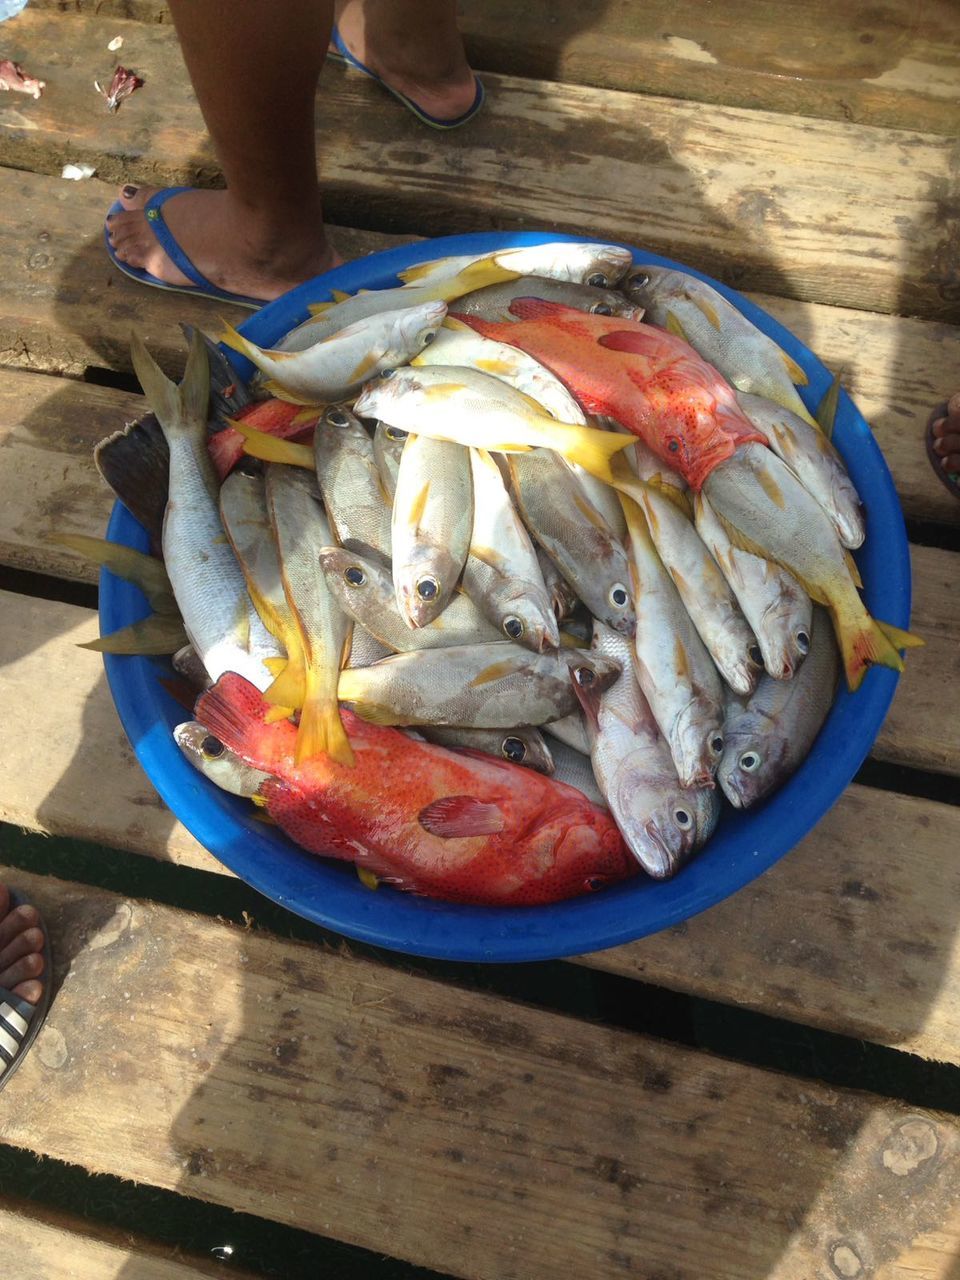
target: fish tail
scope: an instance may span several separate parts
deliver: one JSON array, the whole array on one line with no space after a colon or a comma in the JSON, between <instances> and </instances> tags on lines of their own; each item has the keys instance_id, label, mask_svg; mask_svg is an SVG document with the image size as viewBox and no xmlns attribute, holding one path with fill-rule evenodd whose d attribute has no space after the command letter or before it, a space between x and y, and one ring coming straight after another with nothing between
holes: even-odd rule
<instances>
[{"instance_id":1,"label":"fish tail","mask_svg":"<svg viewBox=\"0 0 960 1280\"><path fill-rule=\"evenodd\" d=\"M339 764L350 766L355 765L355 756L341 718L336 700L331 701L324 697L321 690L314 688L308 674L306 698L302 707L296 741L295 763L299 765L319 755L326 755Z\"/></svg>"},{"instance_id":2,"label":"fish tail","mask_svg":"<svg viewBox=\"0 0 960 1280\"><path fill-rule=\"evenodd\" d=\"M272 706L300 709L306 701L306 675L302 661L297 661L292 658L275 678L264 694L265 700Z\"/></svg>"},{"instance_id":3,"label":"fish tail","mask_svg":"<svg viewBox=\"0 0 960 1280\"><path fill-rule=\"evenodd\" d=\"M899 628L891 624L877 620L876 624L883 632L894 648L898 650L922 647L926 644L922 638L908 631Z\"/></svg>"},{"instance_id":4,"label":"fish tail","mask_svg":"<svg viewBox=\"0 0 960 1280\"><path fill-rule=\"evenodd\" d=\"M224 321L224 328L219 337L220 342L241 354L262 370L268 368L263 359L261 349L240 333L228 322Z\"/></svg>"},{"instance_id":5,"label":"fish tail","mask_svg":"<svg viewBox=\"0 0 960 1280\"><path fill-rule=\"evenodd\" d=\"M873 619L862 605L855 611L849 608L838 608L831 603L830 610L842 655L848 687L852 692L858 689L869 665L876 664L883 665L901 673L904 668L903 660L886 633L886 624L880 624Z\"/></svg>"},{"instance_id":6,"label":"fish tail","mask_svg":"<svg viewBox=\"0 0 960 1280\"><path fill-rule=\"evenodd\" d=\"M284 463L301 467L313 471L315 467L314 453L310 446L274 436L250 426L240 419L227 420L244 440L244 452L251 456L267 461Z\"/></svg>"},{"instance_id":7,"label":"fish tail","mask_svg":"<svg viewBox=\"0 0 960 1280\"><path fill-rule=\"evenodd\" d=\"M569 442L564 450L568 459L606 483L613 484L614 478L611 469L611 458L636 441L636 437L631 434L601 431L596 429L569 424Z\"/></svg>"},{"instance_id":8,"label":"fish tail","mask_svg":"<svg viewBox=\"0 0 960 1280\"><path fill-rule=\"evenodd\" d=\"M175 384L164 374L148 351L136 330L131 332L131 355L134 368L148 402L159 422L167 440L202 430L205 434L210 387L209 361L203 339L196 332L191 341L183 378L179 385Z\"/></svg>"}]
</instances>

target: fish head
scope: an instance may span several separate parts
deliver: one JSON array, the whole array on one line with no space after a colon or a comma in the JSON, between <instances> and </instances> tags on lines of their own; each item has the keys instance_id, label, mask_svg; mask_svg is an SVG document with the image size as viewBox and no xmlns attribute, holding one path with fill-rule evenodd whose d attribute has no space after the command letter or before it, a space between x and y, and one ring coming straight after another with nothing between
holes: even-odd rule
<instances>
[{"instance_id":1,"label":"fish head","mask_svg":"<svg viewBox=\"0 0 960 1280\"><path fill-rule=\"evenodd\" d=\"M746 809L764 797L784 780L790 770L786 758L788 744L784 736L775 732L768 719L761 728L748 713L734 724L727 727L725 746L717 777L724 794L735 808Z\"/></svg>"},{"instance_id":2,"label":"fish head","mask_svg":"<svg viewBox=\"0 0 960 1280\"><path fill-rule=\"evenodd\" d=\"M257 795L261 785L269 775L249 765L213 735L200 722L192 721L175 726L173 735L180 750L193 767L209 780L222 789L239 796L250 798Z\"/></svg>"},{"instance_id":3,"label":"fish head","mask_svg":"<svg viewBox=\"0 0 960 1280\"><path fill-rule=\"evenodd\" d=\"M567 664L576 695L582 707L589 717L591 713L591 708L599 705L599 696L621 676L622 670L620 663L609 657L579 649L562 650L558 657Z\"/></svg>"},{"instance_id":4,"label":"fish head","mask_svg":"<svg viewBox=\"0 0 960 1280\"><path fill-rule=\"evenodd\" d=\"M350 608L351 601L381 602L386 606L394 595L391 575L387 570L353 551L342 547L330 546L318 550L319 567L325 576L329 590L352 616L354 610Z\"/></svg>"},{"instance_id":5,"label":"fish head","mask_svg":"<svg viewBox=\"0 0 960 1280\"><path fill-rule=\"evenodd\" d=\"M632 252L628 249L614 245L594 245L586 244L577 247L579 251L570 255L569 278L581 283L602 289L611 289L616 287L624 278L630 268L632 261Z\"/></svg>"},{"instance_id":6,"label":"fish head","mask_svg":"<svg viewBox=\"0 0 960 1280\"><path fill-rule=\"evenodd\" d=\"M638 264L628 272L620 287L624 295L634 304L645 309L652 309L657 301L669 288L671 277L677 277L678 273L671 269L649 264Z\"/></svg>"},{"instance_id":7,"label":"fish head","mask_svg":"<svg viewBox=\"0 0 960 1280\"><path fill-rule=\"evenodd\" d=\"M793 678L810 650L811 644L812 611L810 600L798 585L796 593L784 591L775 603L766 610L757 625L757 638L763 652L764 666L771 677L780 680Z\"/></svg>"},{"instance_id":8,"label":"fish head","mask_svg":"<svg viewBox=\"0 0 960 1280\"><path fill-rule=\"evenodd\" d=\"M675 719L669 738L680 782L683 787L712 787L714 776L722 758L724 749L724 738L721 709L711 698L693 696Z\"/></svg>"},{"instance_id":9,"label":"fish head","mask_svg":"<svg viewBox=\"0 0 960 1280\"><path fill-rule=\"evenodd\" d=\"M560 643L559 627L552 607L549 593L535 584L517 580L515 587L507 597L498 599L499 608L500 628L505 638L541 653L549 649L556 649Z\"/></svg>"},{"instance_id":10,"label":"fish head","mask_svg":"<svg viewBox=\"0 0 960 1280\"><path fill-rule=\"evenodd\" d=\"M358 417L368 419L382 419L386 424L402 427L405 414L401 413L401 420L397 420L400 403L409 393L423 390L417 370L407 367L392 368L382 368L380 374L367 382L354 402L353 411Z\"/></svg>"},{"instance_id":11,"label":"fish head","mask_svg":"<svg viewBox=\"0 0 960 1280\"><path fill-rule=\"evenodd\" d=\"M594 893L638 874L638 865L609 814L581 796L572 813L568 805L558 812L553 805L541 824L526 832L511 855L511 867L520 885L515 901L529 904L554 901Z\"/></svg>"},{"instance_id":12,"label":"fish head","mask_svg":"<svg viewBox=\"0 0 960 1280\"><path fill-rule=\"evenodd\" d=\"M504 731L500 744L500 754L504 760L514 764L523 765L547 776L553 775L555 767L551 753L541 734L535 729L520 728Z\"/></svg>"},{"instance_id":13,"label":"fish head","mask_svg":"<svg viewBox=\"0 0 960 1280\"><path fill-rule=\"evenodd\" d=\"M431 301L399 311L394 325L391 344L392 352L396 355L398 363L408 360L420 352L435 337L441 326L447 311L447 304L442 301Z\"/></svg>"},{"instance_id":14,"label":"fish head","mask_svg":"<svg viewBox=\"0 0 960 1280\"><path fill-rule=\"evenodd\" d=\"M403 565L394 564L394 578L397 605L407 624L414 628L426 626L440 614L450 600L462 568L455 558L446 548L424 543L423 548L410 552Z\"/></svg>"}]
</instances>

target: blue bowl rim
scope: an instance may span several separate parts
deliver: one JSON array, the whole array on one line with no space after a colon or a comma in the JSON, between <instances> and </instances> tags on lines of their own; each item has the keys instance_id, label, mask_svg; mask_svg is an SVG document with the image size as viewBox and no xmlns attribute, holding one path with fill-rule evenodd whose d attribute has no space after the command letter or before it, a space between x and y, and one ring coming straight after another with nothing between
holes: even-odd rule
<instances>
[{"instance_id":1,"label":"blue bowl rim","mask_svg":"<svg viewBox=\"0 0 960 1280\"><path fill-rule=\"evenodd\" d=\"M170 674L169 664L153 658L104 655L108 681L122 723L143 769L172 812L207 850L260 893L320 926L372 945L414 955L467 962L518 962L562 958L625 944L684 921L733 895L795 847L840 797L870 751L896 690L897 674L884 668L871 668L856 695L842 688L807 759L793 777L763 804L745 814L727 807L712 841L674 879L657 882L641 877L592 895L546 906L502 908L451 904L381 889L372 893L359 882L352 867L316 858L257 821L248 803L224 793L196 773L178 750L169 729L189 716L158 681ZM868 536L856 558L865 582L864 598L871 613L899 626L910 625L910 562L903 517L890 472L867 424L847 394L841 390L834 439L865 502ZM333 289L388 288L398 270L447 254L467 254L548 242L597 242L594 237L530 231L476 233L425 240L355 260L295 289L247 318L239 328L251 340L268 346L308 316L307 303L328 300ZM636 262L680 269L710 284L772 338L806 371L810 381L800 394L812 411L830 386L831 374L818 358L775 319L737 291L684 264L626 244ZM101 634L107 634L150 611L138 589L103 570L100 581ZM119 502L115 503L106 537L146 550L147 534ZM233 352L227 352L240 377L249 377L253 366Z\"/></svg>"}]
</instances>

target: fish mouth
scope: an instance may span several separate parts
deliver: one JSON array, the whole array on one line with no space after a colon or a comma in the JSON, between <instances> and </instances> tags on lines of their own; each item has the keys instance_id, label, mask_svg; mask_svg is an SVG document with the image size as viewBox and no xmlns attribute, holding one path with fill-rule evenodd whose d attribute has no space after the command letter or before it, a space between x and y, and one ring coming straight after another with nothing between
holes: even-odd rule
<instances>
[{"instance_id":1,"label":"fish mouth","mask_svg":"<svg viewBox=\"0 0 960 1280\"><path fill-rule=\"evenodd\" d=\"M718 780L724 794L732 806L739 810L747 808L747 800L738 787L735 773L718 772Z\"/></svg>"},{"instance_id":2,"label":"fish mouth","mask_svg":"<svg viewBox=\"0 0 960 1280\"><path fill-rule=\"evenodd\" d=\"M680 865L681 858L679 854L670 848L655 820L650 818L642 827L643 839L631 843L631 849L643 869L654 879L664 879L670 877Z\"/></svg>"}]
</instances>

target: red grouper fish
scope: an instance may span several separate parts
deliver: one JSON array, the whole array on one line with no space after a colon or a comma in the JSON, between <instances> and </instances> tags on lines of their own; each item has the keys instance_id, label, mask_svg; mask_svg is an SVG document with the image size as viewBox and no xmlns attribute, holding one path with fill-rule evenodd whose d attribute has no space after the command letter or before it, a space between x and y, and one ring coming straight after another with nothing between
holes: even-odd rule
<instances>
[{"instance_id":1,"label":"red grouper fish","mask_svg":"<svg viewBox=\"0 0 960 1280\"><path fill-rule=\"evenodd\" d=\"M582 312L561 304L532 298L518 298L509 307L517 322L489 322L470 314L450 313L483 335L517 347L533 356L560 378L588 413L610 417L641 438L670 469L680 473L693 490L699 491L708 473L745 441L766 442L738 405L733 388L686 341L668 332L638 321Z\"/></svg>"},{"instance_id":2,"label":"red grouper fish","mask_svg":"<svg viewBox=\"0 0 960 1280\"><path fill-rule=\"evenodd\" d=\"M639 869L609 813L588 800L579 790L517 766L469 751L452 751L414 739L393 728L373 725L344 710L342 715L356 758L351 768L321 756L294 766L296 727L289 721L265 723L270 706L247 680L228 672L197 701L196 717L217 740L268 776L255 799L288 836L311 852L352 862L399 888L451 901L492 905L527 905L548 903L584 894L637 874Z\"/></svg>"}]
</instances>

